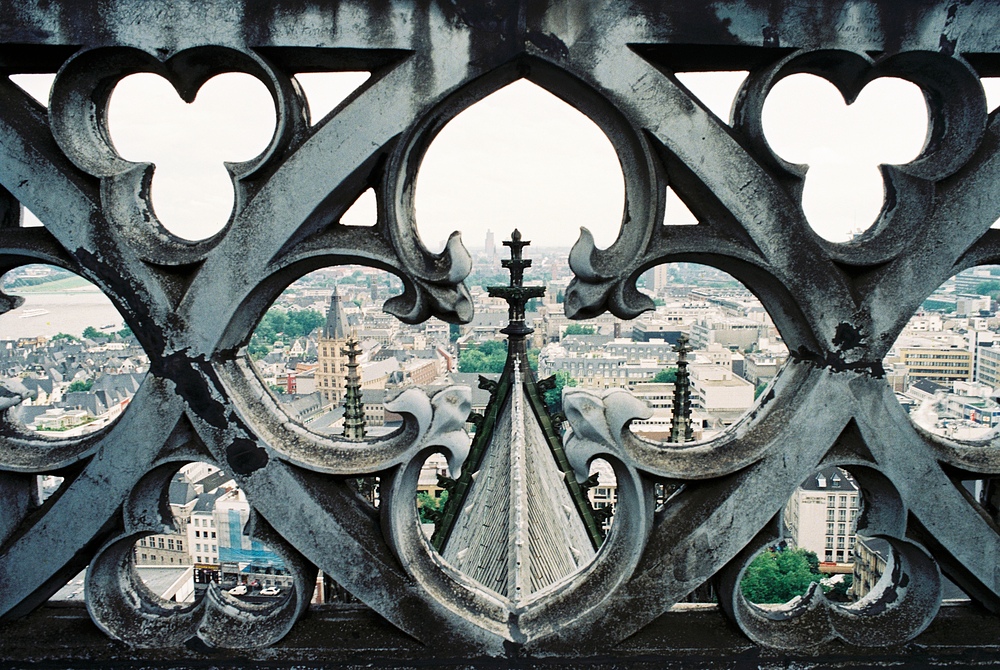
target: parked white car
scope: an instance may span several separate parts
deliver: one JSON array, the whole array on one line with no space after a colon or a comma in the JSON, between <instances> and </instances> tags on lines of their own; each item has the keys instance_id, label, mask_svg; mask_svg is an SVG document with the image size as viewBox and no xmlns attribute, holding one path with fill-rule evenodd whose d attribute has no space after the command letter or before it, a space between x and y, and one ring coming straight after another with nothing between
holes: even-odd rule
<instances>
[{"instance_id":1,"label":"parked white car","mask_svg":"<svg viewBox=\"0 0 1000 670\"><path fill-rule=\"evenodd\" d=\"M228 593L235 595L243 595L247 594L248 590L246 584L239 584L233 588L229 589Z\"/></svg>"},{"instance_id":2,"label":"parked white car","mask_svg":"<svg viewBox=\"0 0 1000 670\"><path fill-rule=\"evenodd\" d=\"M280 595L281 589L277 587L267 587L260 591L260 596L275 596Z\"/></svg>"}]
</instances>

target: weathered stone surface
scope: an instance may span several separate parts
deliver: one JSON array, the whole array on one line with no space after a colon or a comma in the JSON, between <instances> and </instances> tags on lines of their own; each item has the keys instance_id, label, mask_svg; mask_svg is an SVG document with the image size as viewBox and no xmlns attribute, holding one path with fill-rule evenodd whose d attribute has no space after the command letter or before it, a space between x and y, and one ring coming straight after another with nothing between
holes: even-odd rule
<instances>
[{"instance_id":1,"label":"weathered stone surface","mask_svg":"<svg viewBox=\"0 0 1000 670\"><path fill-rule=\"evenodd\" d=\"M813 665L992 662L994 614L939 611L940 574L950 577L985 611L1000 611L1000 538L995 521L964 496L955 481L1000 476L998 444L959 444L915 429L881 378L881 360L915 308L949 276L975 265L1000 262L1000 150L1000 121L988 113L980 77L1000 74L1000 10L991 2L764 2L480 2L426 0L101 2L37 0L0 6L0 65L5 73L58 72L47 111L5 77L0 79L0 265L4 271L33 261L59 265L93 281L119 308L151 359L150 373L120 422L81 440L42 440L5 420L0 435L0 617L5 619L0 655L9 662L136 658L151 663L330 662L400 661L562 656L568 664ZM432 397L408 390L391 407L407 419L400 434L358 444L319 437L288 419L241 355L255 324L285 286L308 271L330 264L363 263L399 274L406 288L385 309L405 321L469 321L473 305L463 283L472 263L457 234L440 254L429 254L417 237L412 206L416 172L434 134L471 103L524 76L590 116L608 134L622 165L628 198L617 242L601 251L584 230L569 258L576 277L565 298L570 317L612 313L628 319L653 306L634 286L641 272L666 261L699 261L728 271L759 295L794 357L751 414L713 442L682 446L642 442L626 426L642 410L622 394L567 393L570 456L578 470L598 455L613 464L621 486L619 519L596 559L564 585L517 612L449 570L419 532L412 498L420 463L431 451L445 451L455 469L467 454L468 393L455 387ZM278 125L263 154L231 168L237 208L223 231L200 243L180 241L159 224L149 201L150 166L124 161L108 140L105 111L115 82L136 71L164 75L188 101L213 74L243 71L263 81L274 101ZM763 135L760 112L769 90L784 77L802 71L826 77L851 101L867 82L882 75L904 78L923 88L931 122L927 142L914 162L883 168L887 203L872 228L846 245L821 240L809 227L799 202L805 171L774 156ZM214 594L194 612L166 608L133 582L127 544L167 523L153 503L172 468L204 459L232 472L295 573L299 594L271 612L249 611ZM861 525L896 547L898 568L867 608L845 609L816 597L771 617L747 605L735 584L797 483L825 464L851 467L872 504ZM295 72L366 68L375 74L339 113L312 127ZM709 112L673 74L693 70L750 70L728 123ZM69 578L89 564L92 618L108 634L146 652L103 639L74 609L62 634L54 608L30 614ZM303 593L317 567L333 577L381 616L309 613ZM713 578L737 634L714 613L667 612L694 589ZM379 199L378 222L371 229L339 225L339 217L370 186ZM379 518L352 493L346 478L378 473L386 493ZM58 470L68 475L58 497L38 509L24 478ZM683 195L699 226L661 226L667 184ZM666 478L684 484L663 511L652 510L652 482ZM37 656L26 647L32 627L66 653ZM18 201L41 218L45 229L22 228L14 215ZM363 651L342 642L365 627L377 631ZM219 656L198 656L203 646L238 649Z\"/></svg>"},{"instance_id":2,"label":"weathered stone surface","mask_svg":"<svg viewBox=\"0 0 1000 670\"><path fill-rule=\"evenodd\" d=\"M713 606L689 605L664 614L633 637L602 653L565 659L526 656L498 659L454 656L448 649L422 646L364 606L318 606L280 642L267 649L239 649L221 653L194 646L137 652L123 643L110 640L91 623L82 605L44 606L20 621L0 624L5 643L0 668L47 667L99 668L187 667L230 668L254 667L365 668L375 663L389 667L514 668L674 669L777 669L793 667L824 669L867 668L1000 667L993 617L973 608L945 606L928 629L909 644L877 650L833 642L796 652L773 651L750 644Z\"/></svg>"}]
</instances>

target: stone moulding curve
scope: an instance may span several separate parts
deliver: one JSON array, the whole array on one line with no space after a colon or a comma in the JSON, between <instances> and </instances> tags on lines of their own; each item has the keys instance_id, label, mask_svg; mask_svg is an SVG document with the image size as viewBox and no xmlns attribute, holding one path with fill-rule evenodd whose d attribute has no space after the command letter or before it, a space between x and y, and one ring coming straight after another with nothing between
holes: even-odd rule
<instances>
[{"instance_id":1,"label":"stone moulding curve","mask_svg":"<svg viewBox=\"0 0 1000 670\"><path fill-rule=\"evenodd\" d=\"M959 586L993 618L1000 612L1000 534L997 514L962 492L961 480L980 480L992 492L1000 464L998 437L974 445L941 438L914 426L885 383L881 361L915 310L946 279L971 266L1000 262L1000 238L990 227L1000 216L1000 116L988 112L980 78L1000 74L1000 50L986 27L1000 24L1000 9L991 1L928 2L903 10L875 0L818 2L816 12L746 0L691 6L642 0L615 3L383 0L304 5L289 0L146 3L112 0L97 5L59 0L0 6L0 270L46 261L86 277L115 303L151 361L149 375L117 423L85 438L51 441L18 430L9 415L17 394L0 400L0 619L28 616L86 565L89 615L106 635L140 649L279 646L301 622L317 569L322 570L411 640L458 657L609 656L700 586L713 582L722 610L749 644L768 653L802 652L823 641L859 648L905 646L939 617L942 575ZM406 419L399 433L356 443L322 437L289 419L250 368L244 352L255 326L281 290L310 269L356 262L398 275L405 287L384 309L406 323L471 321L470 255L456 233L441 254L428 253L415 228L413 189L420 162L439 128L475 101L520 77L530 79L596 121L617 150L627 189L617 241L599 250L585 228L568 257L575 276L565 295L568 316L633 318L654 306L634 283L649 267L690 260L728 271L760 298L791 352L790 361L748 416L711 441L680 445L639 439L627 427L647 411L626 392L566 391L566 454L582 479L595 457L609 462L619 482L619 511L594 561L516 608L457 572L432 548L419 527L413 498L421 465L430 453L445 453L456 472L468 454L469 389L405 390L388 405ZM136 71L159 74L187 101L216 73L243 72L260 79L272 96L277 121L269 146L253 160L228 167L235 193L233 215L221 232L197 243L181 241L159 225L149 200L152 166L122 160L110 139L105 109L114 83ZM924 91L930 131L920 156L905 165L882 166L886 201L875 225L848 244L827 243L811 229L800 206L804 168L774 156L760 122L765 99L780 78L811 73L834 83L849 102L876 77L903 77ZM195 459L231 472L253 508L253 529L292 565L295 593L269 608L245 608L215 588L198 606L177 608L156 600L136 579L130 549L137 538L165 527L158 504L167 473ZM742 599L738 580L755 553L773 539L785 500L808 475L826 465L849 466L866 489L866 531L891 544L891 571L870 599L846 608L812 593L780 610L764 612ZM315 127L295 73L367 69L373 77ZM749 70L727 124L681 86L676 72ZM340 216L369 187L377 193L377 223L364 229L340 225ZM43 71L57 75L47 109L5 75ZM662 226L666 187L682 195L698 225ZM359 476L380 476L384 494L378 511L356 496L348 481ZM50 472L67 476L57 495L41 506L32 495L34 478ZM668 480L678 489L662 509L654 509L653 486ZM22 227L21 205L40 217L42 229ZM0 293L0 312L16 308L16 297Z\"/></svg>"}]
</instances>

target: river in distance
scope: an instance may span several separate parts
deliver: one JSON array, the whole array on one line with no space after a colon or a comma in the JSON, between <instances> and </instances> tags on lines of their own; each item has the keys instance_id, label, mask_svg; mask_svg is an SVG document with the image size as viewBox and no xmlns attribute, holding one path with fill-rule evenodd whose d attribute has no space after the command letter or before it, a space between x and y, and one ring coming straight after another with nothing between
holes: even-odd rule
<instances>
[{"instance_id":1,"label":"river in distance","mask_svg":"<svg viewBox=\"0 0 1000 670\"><path fill-rule=\"evenodd\" d=\"M72 290L55 293L22 293L25 300L23 305L17 309L0 315L0 339L7 340L42 336L49 338L61 332L79 337L88 326L110 333L122 329L124 324L123 318L111 302L102 292L94 290Z\"/></svg>"}]
</instances>

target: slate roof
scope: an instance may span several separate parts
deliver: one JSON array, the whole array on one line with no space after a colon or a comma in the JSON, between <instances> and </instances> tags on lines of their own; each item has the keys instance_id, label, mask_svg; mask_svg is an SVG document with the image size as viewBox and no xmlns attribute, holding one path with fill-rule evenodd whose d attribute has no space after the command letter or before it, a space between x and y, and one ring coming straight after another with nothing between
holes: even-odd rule
<instances>
[{"instance_id":1,"label":"slate roof","mask_svg":"<svg viewBox=\"0 0 1000 670\"><path fill-rule=\"evenodd\" d=\"M99 416L107 411L107 406L101 397L99 397L96 393L83 391L85 392L71 392L64 394L61 405L67 408L77 408L85 410L92 416Z\"/></svg>"},{"instance_id":2,"label":"slate roof","mask_svg":"<svg viewBox=\"0 0 1000 670\"><path fill-rule=\"evenodd\" d=\"M479 387L479 373L449 373L450 381L450 385L470 386L472 392L471 399L471 404L473 408L484 407L489 403L490 395L488 391ZM501 375L494 373L485 373L480 375L494 382L498 380ZM424 387L430 394L447 386L444 385L430 385Z\"/></svg>"},{"instance_id":3,"label":"slate roof","mask_svg":"<svg viewBox=\"0 0 1000 670\"><path fill-rule=\"evenodd\" d=\"M197 498L197 494L191 482L185 475L178 473L172 480L169 486L168 497L169 503L173 505L185 505Z\"/></svg>"},{"instance_id":4,"label":"slate roof","mask_svg":"<svg viewBox=\"0 0 1000 670\"><path fill-rule=\"evenodd\" d=\"M101 391L109 391L117 393L123 397L130 397L138 391L145 374L133 373L122 373L120 374L106 374L96 377L94 383L90 390L94 392Z\"/></svg>"},{"instance_id":5,"label":"slate roof","mask_svg":"<svg viewBox=\"0 0 1000 670\"><path fill-rule=\"evenodd\" d=\"M925 379L919 379L910 385L931 395L933 395L939 391L946 392L950 390L945 386L935 382Z\"/></svg>"},{"instance_id":6,"label":"slate roof","mask_svg":"<svg viewBox=\"0 0 1000 670\"><path fill-rule=\"evenodd\" d=\"M41 378L30 377L22 379L22 382L25 387L34 394L36 394L41 391L47 394L51 394L53 390L53 380L48 378Z\"/></svg>"},{"instance_id":7,"label":"slate roof","mask_svg":"<svg viewBox=\"0 0 1000 670\"><path fill-rule=\"evenodd\" d=\"M363 404L367 405L376 404L380 405L385 403L387 393L387 389L361 389L361 395Z\"/></svg>"},{"instance_id":8,"label":"slate roof","mask_svg":"<svg viewBox=\"0 0 1000 670\"><path fill-rule=\"evenodd\" d=\"M568 575L594 556L595 550L583 521L577 511L539 422L534 419L519 370L515 369L513 382L491 436L490 445L476 474L443 555L452 565L493 591L518 601Z\"/></svg>"},{"instance_id":9,"label":"slate roof","mask_svg":"<svg viewBox=\"0 0 1000 670\"><path fill-rule=\"evenodd\" d=\"M603 538L587 499L571 467L527 359L526 336L532 332L524 320L524 302L545 292L541 287L525 287L522 283L522 272L532 261L521 258L521 248L527 245L515 229L511 240L502 244L511 247L511 259L502 262L511 272L511 286L488 288L491 296L502 297L510 304L509 323L501 332L509 336L505 368L495 385L462 470L452 488L431 540L445 560L486 588L519 604L536 592L564 578L592 559ZM478 388L478 374L470 386Z\"/></svg>"},{"instance_id":10,"label":"slate roof","mask_svg":"<svg viewBox=\"0 0 1000 670\"><path fill-rule=\"evenodd\" d=\"M845 471L837 467L828 467L820 470L808 478L802 483L801 488L808 491L825 491L833 493L838 491L849 492L859 491L859 487L855 480ZM825 482L823 486L820 485L821 481Z\"/></svg>"},{"instance_id":11,"label":"slate roof","mask_svg":"<svg viewBox=\"0 0 1000 670\"><path fill-rule=\"evenodd\" d=\"M12 409L14 419L24 425L29 425L33 423L36 417L42 415L48 410L55 409L55 405L36 405L28 406L21 404Z\"/></svg>"},{"instance_id":12,"label":"slate roof","mask_svg":"<svg viewBox=\"0 0 1000 670\"><path fill-rule=\"evenodd\" d=\"M330 304L327 313L327 319L323 329L323 337L329 339L346 339L349 323L342 304L341 297L336 285L330 297Z\"/></svg>"},{"instance_id":13,"label":"slate roof","mask_svg":"<svg viewBox=\"0 0 1000 670\"><path fill-rule=\"evenodd\" d=\"M199 498L199 503L201 498L217 489L224 484L232 480L232 476L221 470L219 470L203 478L195 483L196 486L200 486L204 493Z\"/></svg>"},{"instance_id":14,"label":"slate roof","mask_svg":"<svg viewBox=\"0 0 1000 670\"><path fill-rule=\"evenodd\" d=\"M279 397L279 401L286 412L292 417L300 420L318 411L322 406L322 397L321 392L317 391L309 394L297 394L290 396L284 394ZM305 375L299 375L300 378Z\"/></svg>"},{"instance_id":15,"label":"slate roof","mask_svg":"<svg viewBox=\"0 0 1000 670\"><path fill-rule=\"evenodd\" d=\"M342 428L333 425L342 418L344 414L344 407L338 406L323 414L313 421L308 424L309 430L325 435L338 434L342 432Z\"/></svg>"},{"instance_id":16,"label":"slate roof","mask_svg":"<svg viewBox=\"0 0 1000 670\"><path fill-rule=\"evenodd\" d=\"M214 511L217 499L228 493L228 490L215 488L217 489L209 493L206 487L206 492L199 496L191 513L210 513ZM216 475L225 473L218 472L204 479L208 479ZM199 484L206 480L202 479ZM229 476L226 481L232 478Z\"/></svg>"}]
</instances>

